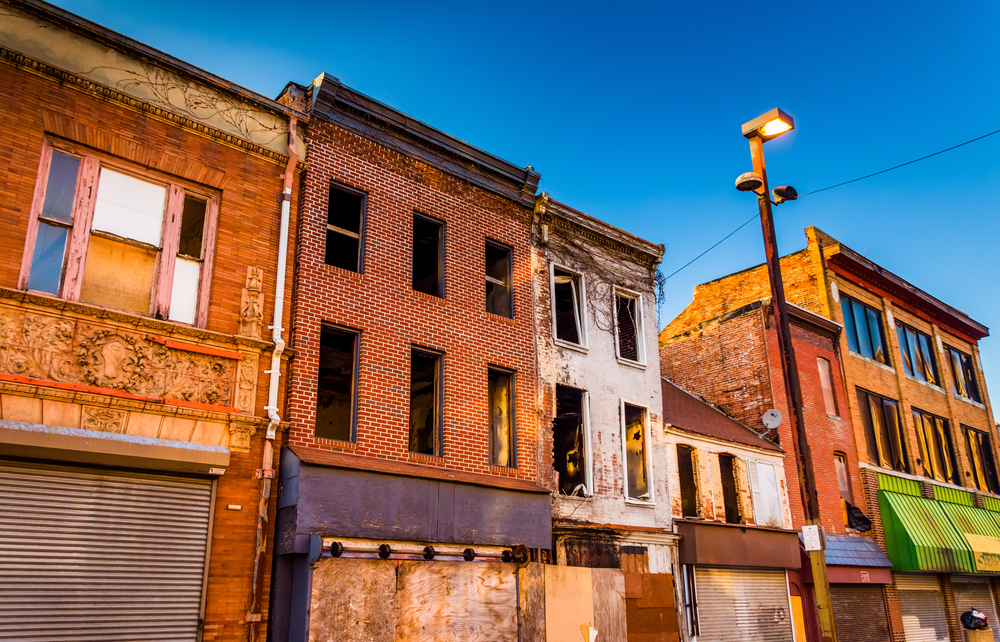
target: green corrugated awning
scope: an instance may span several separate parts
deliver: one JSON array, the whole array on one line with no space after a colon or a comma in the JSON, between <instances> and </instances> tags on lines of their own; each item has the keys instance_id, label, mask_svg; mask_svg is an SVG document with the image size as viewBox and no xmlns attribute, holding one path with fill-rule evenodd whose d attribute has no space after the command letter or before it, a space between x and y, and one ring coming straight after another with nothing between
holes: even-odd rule
<instances>
[{"instance_id":1,"label":"green corrugated awning","mask_svg":"<svg viewBox=\"0 0 1000 642\"><path fill-rule=\"evenodd\" d=\"M956 504L938 502L938 504L949 518L959 533L969 533L977 535L1000 538L1000 522L997 515L985 510Z\"/></svg>"},{"instance_id":2,"label":"green corrugated awning","mask_svg":"<svg viewBox=\"0 0 1000 642\"><path fill-rule=\"evenodd\" d=\"M966 538L955 526L943 509L944 504L933 500L885 491L878 492L888 556L895 570L905 571L963 572L976 573L972 550ZM956 509L980 510L953 504Z\"/></svg>"}]
</instances>

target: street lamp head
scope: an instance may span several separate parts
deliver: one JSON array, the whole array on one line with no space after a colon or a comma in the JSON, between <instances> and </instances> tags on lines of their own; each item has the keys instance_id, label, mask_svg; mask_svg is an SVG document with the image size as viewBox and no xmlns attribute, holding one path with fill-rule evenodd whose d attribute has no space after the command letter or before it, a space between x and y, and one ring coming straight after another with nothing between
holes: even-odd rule
<instances>
[{"instance_id":1,"label":"street lamp head","mask_svg":"<svg viewBox=\"0 0 1000 642\"><path fill-rule=\"evenodd\" d=\"M763 183L763 179L760 174L752 172L748 172L739 176L736 180L735 184L737 189L742 192L748 192L755 191L762 187Z\"/></svg>"},{"instance_id":2,"label":"street lamp head","mask_svg":"<svg viewBox=\"0 0 1000 642\"><path fill-rule=\"evenodd\" d=\"M780 186L772 189L772 198L775 204L780 204L786 201L793 201L797 199L798 195L794 187L790 186Z\"/></svg>"},{"instance_id":3,"label":"street lamp head","mask_svg":"<svg viewBox=\"0 0 1000 642\"><path fill-rule=\"evenodd\" d=\"M767 141L794 129L794 122L792 118L781 110L776 108L748 122L743 124L742 129L743 135L747 138L760 137L763 141Z\"/></svg>"}]
</instances>

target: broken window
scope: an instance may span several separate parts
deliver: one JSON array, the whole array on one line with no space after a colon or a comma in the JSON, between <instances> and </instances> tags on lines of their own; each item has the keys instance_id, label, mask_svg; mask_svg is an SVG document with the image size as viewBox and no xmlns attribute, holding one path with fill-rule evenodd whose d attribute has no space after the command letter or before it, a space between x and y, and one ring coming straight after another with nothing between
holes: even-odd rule
<instances>
[{"instance_id":1,"label":"broken window","mask_svg":"<svg viewBox=\"0 0 1000 642\"><path fill-rule=\"evenodd\" d=\"M588 497L591 493L587 486L588 461L585 412L585 392L579 389L560 385L556 385L556 414L553 420L553 444L554 466L559 478L559 489L562 494Z\"/></svg>"},{"instance_id":2,"label":"broken window","mask_svg":"<svg viewBox=\"0 0 1000 642\"><path fill-rule=\"evenodd\" d=\"M903 472L909 472L907 458L897 402L858 388L857 392L860 411L865 428L867 450L869 462L878 466Z\"/></svg>"},{"instance_id":3,"label":"broken window","mask_svg":"<svg viewBox=\"0 0 1000 642\"><path fill-rule=\"evenodd\" d=\"M552 286L553 312L556 339L576 344L585 345L582 282L580 275L575 274L554 266Z\"/></svg>"},{"instance_id":4,"label":"broken window","mask_svg":"<svg viewBox=\"0 0 1000 642\"><path fill-rule=\"evenodd\" d=\"M843 295L841 301L844 324L844 329L848 342L849 349L853 352L890 366L886 348L887 344L880 311L868 305Z\"/></svg>"},{"instance_id":5,"label":"broken window","mask_svg":"<svg viewBox=\"0 0 1000 642\"><path fill-rule=\"evenodd\" d=\"M444 222L414 213L413 242L412 283L413 290L443 298L444 294Z\"/></svg>"},{"instance_id":6,"label":"broken window","mask_svg":"<svg viewBox=\"0 0 1000 642\"><path fill-rule=\"evenodd\" d=\"M490 423L490 464L495 466L516 467L515 447L516 447L513 398L513 372L491 367L488 371L488 384Z\"/></svg>"},{"instance_id":7,"label":"broken window","mask_svg":"<svg viewBox=\"0 0 1000 642\"><path fill-rule=\"evenodd\" d=\"M694 449L686 445L678 444L676 448L681 502L681 517L699 517L697 479L696 481Z\"/></svg>"},{"instance_id":8,"label":"broken window","mask_svg":"<svg viewBox=\"0 0 1000 642\"><path fill-rule=\"evenodd\" d=\"M837 417L838 413L834 394L831 365L826 358L818 357L817 362L825 409L826 413L830 416Z\"/></svg>"},{"instance_id":9,"label":"broken window","mask_svg":"<svg viewBox=\"0 0 1000 642\"><path fill-rule=\"evenodd\" d=\"M635 362L642 362L644 358L642 319L641 315L640 296L629 293L615 292L615 314L618 357Z\"/></svg>"},{"instance_id":10,"label":"broken window","mask_svg":"<svg viewBox=\"0 0 1000 642\"><path fill-rule=\"evenodd\" d=\"M441 438L441 368L442 356L437 353L414 348L411 353L409 451L430 455L442 455L442 450L440 446Z\"/></svg>"},{"instance_id":11,"label":"broken window","mask_svg":"<svg viewBox=\"0 0 1000 642\"><path fill-rule=\"evenodd\" d=\"M747 466L756 524L778 528L784 528L784 523L782 505L775 468L772 464L755 461L748 461Z\"/></svg>"},{"instance_id":12,"label":"broken window","mask_svg":"<svg viewBox=\"0 0 1000 642\"><path fill-rule=\"evenodd\" d=\"M215 240L206 238L209 221L217 215L217 198L162 177L109 164L103 157L53 148L47 142L43 150L44 193L33 209L34 238L26 245L19 287L72 300L203 326L208 294L203 273ZM85 196L77 198L78 185ZM67 260L68 256L79 257L76 261Z\"/></svg>"},{"instance_id":13,"label":"broken window","mask_svg":"<svg viewBox=\"0 0 1000 642\"><path fill-rule=\"evenodd\" d=\"M324 325L321 328L315 433L318 438L346 441L354 441L355 434L356 398L357 385L356 376L358 353L358 333L352 330Z\"/></svg>"},{"instance_id":14,"label":"broken window","mask_svg":"<svg viewBox=\"0 0 1000 642\"><path fill-rule=\"evenodd\" d=\"M949 346L948 351L950 356L953 379L953 393L976 402L982 403L979 391L972 359L969 355Z\"/></svg>"},{"instance_id":15,"label":"broken window","mask_svg":"<svg viewBox=\"0 0 1000 642\"><path fill-rule=\"evenodd\" d=\"M1000 482L998 478L992 446L988 433L963 425L966 441L967 452L976 487L981 490L993 493L1000 493Z\"/></svg>"},{"instance_id":16,"label":"broken window","mask_svg":"<svg viewBox=\"0 0 1000 642\"><path fill-rule=\"evenodd\" d=\"M486 299L486 310L491 313L513 319L513 308L511 282L512 257L511 248L492 241L487 240L485 247L485 261L486 273L485 277Z\"/></svg>"},{"instance_id":17,"label":"broken window","mask_svg":"<svg viewBox=\"0 0 1000 642\"><path fill-rule=\"evenodd\" d=\"M331 181L328 200L327 225L325 252L325 263L336 267L355 272L361 272L366 197L365 193Z\"/></svg>"},{"instance_id":18,"label":"broken window","mask_svg":"<svg viewBox=\"0 0 1000 642\"><path fill-rule=\"evenodd\" d=\"M645 425L646 413L644 408L623 403L622 407L626 469L626 498L650 502L652 498L648 480Z\"/></svg>"},{"instance_id":19,"label":"broken window","mask_svg":"<svg viewBox=\"0 0 1000 642\"><path fill-rule=\"evenodd\" d=\"M852 493L850 487L848 462L845 454L841 453L835 453L834 458L835 466L838 482L839 493L841 498L849 502L853 503Z\"/></svg>"},{"instance_id":20,"label":"broken window","mask_svg":"<svg viewBox=\"0 0 1000 642\"><path fill-rule=\"evenodd\" d=\"M719 454L719 466L721 479L723 499L725 511L725 518L727 523L741 523L741 518L739 504L739 498L737 488L737 468L735 462L736 458L728 454Z\"/></svg>"},{"instance_id":21,"label":"broken window","mask_svg":"<svg viewBox=\"0 0 1000 642\"><path fill-rule=\"evenodd\" d=\"M911 408L925 477L959 485L960 481L955 461L953 444L948 421L942 418L915 408Z\"/></svg>"},{"instance_id":22,"label":"broken window","mask_svg":"<svg viewBox=\"0 0 1000 642\"><path fill-rule=\"evenodd\" d=\"M936 362L932 348L932 340L929 335L897 321L896 326L897 337L899 342L902 364L906 374L921 380L935 385L939 384Z\"/></svg>"}]
</instances>

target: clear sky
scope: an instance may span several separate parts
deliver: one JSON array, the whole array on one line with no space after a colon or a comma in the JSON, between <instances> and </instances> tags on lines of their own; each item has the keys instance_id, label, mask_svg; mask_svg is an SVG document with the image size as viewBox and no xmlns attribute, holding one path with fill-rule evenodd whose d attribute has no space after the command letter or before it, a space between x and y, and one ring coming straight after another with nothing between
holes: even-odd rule
<instances>
[{"instance_id":1,"label":"clear sky","mask_svg":"<svg viewBox=\"0 0 1000 642\"><path fill-rule=\"evenodd\" d=\"M542 175L540 188L562 202L666 247L662 273L669 274L754 215L755 199L734 190L735 176L751 169L748 145L739 125L776 106L794 116L797 130L765 145L770 185L791 184L803 193L884 169L1000 129L1000 2L976 0L950 5L940 2L591 2L386 2L316 3L172 1L169 5L119 0L57 0L58 5L265 95L275 97L289 79L306 84L322 72L435 127L520 165L533 165ZM1000 333L998 266L1000 219L1000 134L919 163L775 208L779 248L785 254L805 247L804 228L814 224L855 250ZM667 282L660 326L688 305L694 285L764 261L759 225L752 223L715 250ZM1000 337L981 341L984 368L993 386L1000 386Z\"/></svg>"}]
</instances>

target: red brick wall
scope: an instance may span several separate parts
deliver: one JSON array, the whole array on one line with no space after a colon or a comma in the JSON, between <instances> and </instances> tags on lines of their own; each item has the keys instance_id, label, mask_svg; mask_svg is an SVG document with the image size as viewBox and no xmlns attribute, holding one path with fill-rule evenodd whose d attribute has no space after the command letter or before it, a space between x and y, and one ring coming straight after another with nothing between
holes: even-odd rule
<instances>
[{"instance_id":1,"label":"red brick wall","mask_svg":"<svg viewBox=\"0 0 1000 642\"><path fill-rule=\"evenodd\" d=\"M529 479L537 478L536 384L531 303L530 210L472 186L428 166L327 123L315 121L309 126L309 170L304 183L301 224L298 233L293 375L290 396L291 446L347 451L367 456L439 466L459 470ZM355 444L315 438L314 431L320 331L322 321L361 330L357 440ZM408 454L409 408L409 364L411 344L444 351L444 458ZM324 265L327 198L331 179L368 193L363 275ZM488 466L487 366L492 364L516 370L517 470ZM445 221L445 300L412 291L412 230L414 210ZM506 319L485 312L485 242L488 237L513 247L514 320Z\"/></svg>"}]
</instances>

